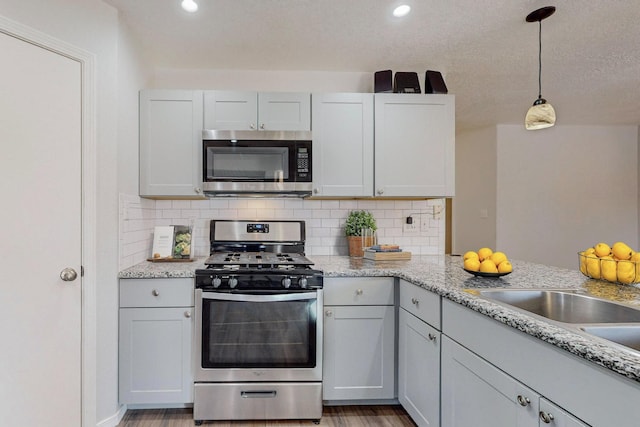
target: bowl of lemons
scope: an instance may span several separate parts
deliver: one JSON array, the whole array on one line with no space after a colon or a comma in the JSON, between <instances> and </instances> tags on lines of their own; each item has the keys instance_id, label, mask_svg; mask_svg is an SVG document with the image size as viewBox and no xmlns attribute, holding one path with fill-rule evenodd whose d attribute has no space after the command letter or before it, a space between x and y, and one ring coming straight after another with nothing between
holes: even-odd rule
<instances>
[{"instance_id":1,"label":"bowl of lemons","mask_svg":"<svg viewBox=\"0 0 640 427\"><path fill-rule=\"evenodd\" d=\"M501 277L511 273L513 268L508 258L505 253L498 251L494 251L490 248L484 247L476 251L467 251L463 256L463 269L469 273L479 277Z\"/></svg>"},{"instance_id":2,"label":"bowl of lemons","mask_svg":"<svg viewBox=\"0 0 640 427\"><path fill-rule=\"evenodd\" d=\"M605 243L601 242L583 251L578 252L579 260L579 270L586 276L595 279L622 284L631 284L640 282L640 252L636 252L624 242L617 242L610 246Z\"/></svg>"}]
</instances>

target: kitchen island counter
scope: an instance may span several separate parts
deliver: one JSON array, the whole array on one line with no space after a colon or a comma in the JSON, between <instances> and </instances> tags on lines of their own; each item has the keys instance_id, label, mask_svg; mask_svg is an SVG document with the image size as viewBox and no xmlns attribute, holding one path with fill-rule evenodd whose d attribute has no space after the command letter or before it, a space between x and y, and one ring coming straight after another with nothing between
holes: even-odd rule
<instances>
[{"instance_id":1,"label":"kitchen island counter","mask_svg":"<svg viewBox=\"0 0 640 427\"><path fill-rule=\"evenodd\" d=\"M409 261L374 261L343 256L308 256L315 264L314 268L322 270L326 277L354 277L383 276L398 277L539 339L635 381L640 382L640 353L582 334L557 322L549 321L541 317L526 314L475 296L469 289L497 288L514 289L572 289L593 296L623 303L640 309L640 288L636 285L618 285L587 278L578 271L513 260L513 273L499 278L486 278L476 277L462 270L462 257L435 255L431 256L415 256ZM204 257L188 263L159 263L143 262L120 272L119 278L151 278L194 277L195 270L204 267Z\"/></svg>"}]
</instances>

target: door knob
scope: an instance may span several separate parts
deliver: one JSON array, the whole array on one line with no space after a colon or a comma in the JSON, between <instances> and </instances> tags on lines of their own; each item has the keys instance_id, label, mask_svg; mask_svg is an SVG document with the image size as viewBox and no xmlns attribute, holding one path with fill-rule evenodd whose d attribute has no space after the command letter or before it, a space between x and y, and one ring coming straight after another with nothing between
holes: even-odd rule
<instances>
[{"instance_id":1,"label":"door knob","mask_svg":"<svg viewBox=\"0 0 640 427\"><path fill-rule=\"evenodd\" d=\"M62 270L60 274L60 278L64 281L74 281L77 277L77 272L72 268L66 268Z\"/></svg>"}]
</instances>

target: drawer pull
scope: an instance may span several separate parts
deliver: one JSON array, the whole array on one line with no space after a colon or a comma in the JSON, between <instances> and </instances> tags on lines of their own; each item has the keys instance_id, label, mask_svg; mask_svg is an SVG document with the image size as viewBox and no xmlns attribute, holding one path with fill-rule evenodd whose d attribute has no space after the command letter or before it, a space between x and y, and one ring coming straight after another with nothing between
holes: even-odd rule
<instances>
[{"instance_id":1,"label":"drawer pull","mask_svg":"<svg viewBox=\"0 0 640 427\"><path fill-rule=\"evenodd\" d=\"M190 311L186 311L185 310L184 315L186 318L191 318L192 315Z\"/></svg>"},{"instance_id":2,"label":"drawer pull","mask_svg":"<svg viewBox=\"0 0 640 427\"><path fill-rule=\"evenodd\" d=\"M554 420L554 417L551 413L547 413L543 411L540 411L539 414L540 419L544 422L544 423L549 424Z\"/></svg>"},{"instance_id":3,"label":"drawer pull","mask_svg":"<svg viewBox=\"0 0 640 427\"><path fill-rule=\"evenodd\" d=\"M331 310L327 310L326 309L325 314L327 317L331 317L332 316L332 312Z\"/></svg>"},{"instance_id":4,"label":"drawer pull","mask_svg":"<svg viewBox=\"0 0 640 427\"><path fill-rule=\"evenodd\" d=\"M530 399L521 395L518 395L517 397L517 401L521 406L525 407L529 405L530 403Z\"/></svg>"},{"instance_id":5,"label":"drawer pull","mask_svg":"<svg viewBox=\"0 0 640 427\"><path fill-rule=\"evenodd\" d=\"M241 391L241 397L244 398L275 398L277 394L278 393L274 390L272 391Z\"/></svg>"},{"instance_id":6,"label":"drawer pull","mask_svg":"<svg viewBox=\"0 0 640 427\"><path fill-rule=\"evenodd\" d=\"M363 295L363 290L361 289L357 289L356 291L356 295Z\"/></svg>"},{"instance_id":7,"label":"drawer pull","mask_svg":"<svg viewBox=\"0 0 640 427\"><path fill-rule=\"evenodd\" d=\"M152 295L157 297L158 296L160 295L159 291L157 289L153 289L152 291Z\"/></svg>"},{"instance_id":8,"label":"drawer pull","mask_svg":"<svg viewBox=\"0 0 640 427\"><path fill-rule=\"evenodd\" d=\"M428 335L428 339L431 341L435 342L437 340L437 336L430 333Z\"/></svg>"},{"instance_id":9,"label":"drawer pull","mask_svg":"<svg viewBox=\"0 0 640 427\"><path fill-rule=\"evenodd\" d=\"M415 298L412 298L411 301L414 305L418 306L419 304L419 300Z\"/></svg>"}]
</instances>

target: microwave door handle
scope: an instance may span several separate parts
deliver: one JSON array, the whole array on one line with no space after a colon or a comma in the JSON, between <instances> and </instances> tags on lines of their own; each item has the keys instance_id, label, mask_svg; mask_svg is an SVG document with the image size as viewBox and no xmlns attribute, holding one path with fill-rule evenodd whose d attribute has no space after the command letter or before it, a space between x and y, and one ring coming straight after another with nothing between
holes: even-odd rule
<instances>
[{"instance_id":1,"label":"microwave door handle","mask_svg":"<svg viewBox=\"0 0 640 427\"><path fill-rule=\"evenodd\" d=\"M245 294L217 293L219 292L202 292L202 298L207 299L231 301L252 302L263 302L286 301L313 300L318 298L316 292L294 293L272 294L263 295Z\"/></svg>"}]
</instances>

